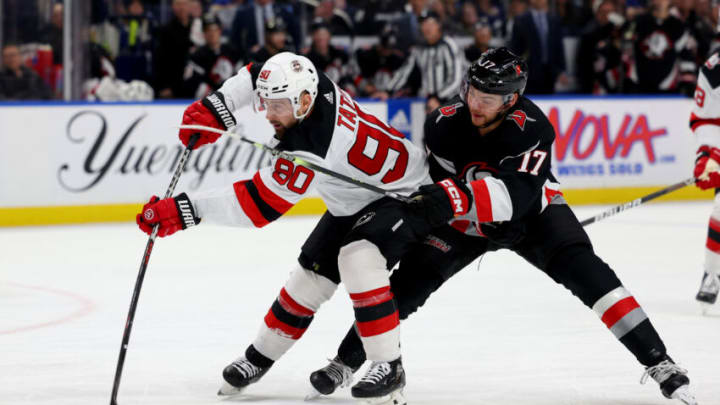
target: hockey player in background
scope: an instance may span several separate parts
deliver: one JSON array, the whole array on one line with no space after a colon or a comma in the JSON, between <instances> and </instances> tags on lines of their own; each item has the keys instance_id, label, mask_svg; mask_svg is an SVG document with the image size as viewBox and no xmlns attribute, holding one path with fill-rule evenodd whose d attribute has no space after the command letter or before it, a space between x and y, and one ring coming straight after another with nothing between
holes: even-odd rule
<instances>
[{"instance_id":1,"label":"hockey player in background","mask_svg":"<svg viewBox=\"0 0 720 405\"><path fill-rule=\"evenodd\" d=\"M690 126L695 135L698 146L694 175L697 179L696 186L703 190L715 189L714 207L709 220L707 241L706 242L704 272L700 288L695 298L702 303L711 305L716 302L720 288L720 192L720 172L718 172L720 161L720 82L720 52L716 50L700 68L694 99L695 103L690 118Z\"/></svg>"},{"instance_id":2,"label":"hockey player in background","mask_svg":"<svg viewBox=\"0 0 720 405\"><path fill-rule=\"evenodd\" d=\"M431 228L424 218L412 213L404 203L275 156L270 166L260 169L251 179L237 182L223 189L190 195L183 193L163 201L154 196L137 217L138 226L148 234L158 224L160 237L199 224L201 219L206 222L259 228L278 218L302 198L312 184L329 208L300 250L298 264L268 311L257 337L242 356L223 369L225 383L218 394L235 394L260 379L283 354L304 334L319 307L332 296L341 280L352 300L361 340L368 358L373 361L367 377L352 388L353 396L377 403L404 403L401 390L405 384L405 374L401 363L398 313L389 284L389 271L413 242L422 240ZM243 68L217 91L189 106L183 115L183 124L202 125L224 130L236 126L235 111L251 103L258 109L267 111L267 119L277 133L268 144L277 150L288 151L322 167L369 184L406 195L431 182L425 153L397 131L363 109L304 56L283 52L272 57L263 64L250 64ZM214 142L219 134L201 130L197 146ZM185 145L197 131L182 129L179 135Z\"/></svg>"},{"instance_id":3,"label":"hockey player in background","mask_svg":"<svg viewBox=\"0 0 720 405\"><path fill-rule=\"evenodd\" d=\"M400 268L392 275L391 284L402 320L417 310L440 285L485 252L503 247L512 250L567 289L595 312L615 336L646 369L641 382L651 377L657 381L665 397L678 399L686 404L696 404L685 370L676 365L668 355L664 344L642 308L609 266L594 253L591 241L565 201L551 172L551 147L555 136L554 129L545 115L533 102L522 96L527 79L527 64L505 48L487 51L469 68L460 94L427 117L424 128L425 140L429 155L430 172L435 184L422 186L410 206L434 224L443 224L455 218L450 224L433 230L424 245L417 246L400 260ZM328 394L349 381L366 359L354 326L343 341L334 360L327 366L311 374L310 382L319 393Z\"/></svg>"}]
</instances>

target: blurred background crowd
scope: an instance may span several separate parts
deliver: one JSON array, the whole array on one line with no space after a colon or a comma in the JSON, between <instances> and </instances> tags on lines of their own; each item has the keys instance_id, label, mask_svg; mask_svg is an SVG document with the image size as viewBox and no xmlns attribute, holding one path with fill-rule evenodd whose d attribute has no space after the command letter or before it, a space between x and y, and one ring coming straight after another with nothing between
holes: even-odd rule
<instances>
[{"instance_id":1,"label":"blurred background crowd","mask_svg":"<svg viewBox=\"0 0 720 405\"><path fill-rule=\"evenodd\" d=\"M307 55L315 65L352 95L365 98L425 97L431 107L457 94L466 66L488 48L506 45L529 61L528 94L579 93L583 94L672 93L692 96L698 68L717 44L718 6L709 0L245 0L95 0L65 3L53 0L0 0L0 100L46 99L133 100L172 99L197 99L214 90L246 63L263 61L285 49Z\"/></svg>"}]
</instances>

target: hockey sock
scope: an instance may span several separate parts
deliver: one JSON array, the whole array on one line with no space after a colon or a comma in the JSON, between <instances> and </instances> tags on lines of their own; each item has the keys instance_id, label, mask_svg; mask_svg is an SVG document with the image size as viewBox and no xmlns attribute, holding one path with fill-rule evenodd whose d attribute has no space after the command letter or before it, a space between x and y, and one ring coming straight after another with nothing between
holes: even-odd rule
<instances>
[{"instance_id":1,"label":"hockey sock","mask_svg":"<svg viewBox=\"0 0 720 405\"><path fill-rule=\"evenodd\" d=\"M353 369L359 368L367 359L362 343L354 325L353 325L348 332L342 341L338 350L338 356L343 363Z\"/></svg>"},{"instance_id":2,"label":"hockey sock","mask_svg":"<svg viewBox=\"0 0 720 405\"><path fill-rule=\"evenodd\" d=\"M615 337L645 366L651 366L657 363L657 359L665 355L666 349L662 341L642 308L631 293L625 288L610 267L594 254L588 245L577 245L567 248L556 256L549 265L549 272L556 281L560 282L594 311Z\"/></svg>"}]
</instances>

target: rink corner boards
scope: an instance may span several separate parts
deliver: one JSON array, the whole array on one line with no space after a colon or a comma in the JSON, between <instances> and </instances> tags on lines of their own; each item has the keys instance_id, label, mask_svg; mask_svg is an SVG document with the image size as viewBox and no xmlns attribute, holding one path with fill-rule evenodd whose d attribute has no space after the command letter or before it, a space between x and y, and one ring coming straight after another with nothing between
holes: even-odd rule
<instances>
[{"instance_id":1,"label":"rink corner boards","mask_svg":"<svg viewBox=\"0 0 720 405\"><path fill-rule=\"evenodd\" d=\"M116 204L64 206L26 207L0 207L0 227L23 226L35 226L92 223L126 222L134 221L135 215L141 210L142 204ZM572 205L605 204L616 204L627 202L657 190L662 187L633 187L629 188L570 189L562 190L568 202ZM714 197L712 191L702 191L694 187L686 187L658 199L658 201L673 201L710 200ZM291 209L286 215L318 215L324 212L325 206L320 198L314 197L302 200Z\"/></svg>"}]
</instances>

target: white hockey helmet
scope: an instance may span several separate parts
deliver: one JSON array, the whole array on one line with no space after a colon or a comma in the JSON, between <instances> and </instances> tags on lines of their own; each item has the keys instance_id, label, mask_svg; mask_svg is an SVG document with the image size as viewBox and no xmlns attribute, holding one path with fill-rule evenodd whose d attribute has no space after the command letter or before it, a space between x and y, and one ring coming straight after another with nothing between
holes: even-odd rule
<instances>
[{"instance_id":1,"label":"white hockey helmet","mask_svg":"<svg viewBox=\"0 0 720 405\"><path fill-rule=\"evenodd\" d=\"M303 92L308 92L312 99L310 107L314 104L318 91L318 76L316 68L307 57L288 52L281 52L268 59L264 64L256 81L256 106L260 110L264 109L265 100L284 99L289 99L295 118L302 120L310 110L309 108L303 115L299 112L301 105L300 99Z\"/></svg>"}]
</instances>

